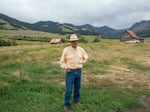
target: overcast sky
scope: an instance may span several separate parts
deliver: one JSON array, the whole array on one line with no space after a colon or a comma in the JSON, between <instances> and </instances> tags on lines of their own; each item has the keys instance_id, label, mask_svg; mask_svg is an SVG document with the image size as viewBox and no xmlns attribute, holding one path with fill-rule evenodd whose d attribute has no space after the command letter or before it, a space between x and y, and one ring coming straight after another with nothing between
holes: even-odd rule
<instances>
[{"instance_id":1,"label":"overcast sky","mask_svg":"<svg viewBox=\"0 0 150 112\"><path fill-rule=\"evenodd\" d=\"M100 27L105 25L116 29L119 29L131 27L135 22L139 22L143 20L150 20L150 0L0 0L0 13L5 14L9 16L25 22L34 23L40 21L52 21L62 23L70 23L76 25L90 24L94 26Z\"/></svg>"}]
</instances>

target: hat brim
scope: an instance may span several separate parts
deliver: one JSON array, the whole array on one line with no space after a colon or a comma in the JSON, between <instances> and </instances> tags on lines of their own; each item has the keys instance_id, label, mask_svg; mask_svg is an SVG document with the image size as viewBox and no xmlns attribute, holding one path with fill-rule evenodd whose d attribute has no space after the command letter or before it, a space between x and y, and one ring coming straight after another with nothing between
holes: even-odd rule
<instances>
[{"instance_id":1,"label":"hat brim","mask_svg":"<svg viewBox=\"0 0 150 112\"><path fill-rule=\"evenodd\" d=\"M70 42L74 41L78 41L80 39L77 39L73 40L67 40Z\"/></svg>"}]
</instances>

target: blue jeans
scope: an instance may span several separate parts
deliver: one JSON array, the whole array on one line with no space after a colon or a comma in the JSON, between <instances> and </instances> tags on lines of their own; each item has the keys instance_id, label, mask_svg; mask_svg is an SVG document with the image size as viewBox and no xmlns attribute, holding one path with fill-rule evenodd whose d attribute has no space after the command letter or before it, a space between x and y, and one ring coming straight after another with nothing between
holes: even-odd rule
<instances>
[{"instance_id":1,"label":"blue jeans","mask_svg":"<svg viewBox=\"0 0 150 112\"><path fill-rule=\"evenodd\" d=\"M79 89L80 91L81 79L81 69L77 70L71 70L68 72L66 72L66 91L64 101L64 105L66 106L70 106L70 103L69 103L71 96L73 87L74 85L74 94L73 98L75 98L72 100L77 101L81 100L80 99L80 93Z\"/></svg>"}]
</instances>

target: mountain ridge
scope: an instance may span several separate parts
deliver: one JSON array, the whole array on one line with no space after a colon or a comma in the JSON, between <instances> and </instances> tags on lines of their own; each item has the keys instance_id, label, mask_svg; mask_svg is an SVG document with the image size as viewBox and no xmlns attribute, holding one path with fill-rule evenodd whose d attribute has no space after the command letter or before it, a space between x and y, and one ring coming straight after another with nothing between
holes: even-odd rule
<instances>
[{"instance_id":1,"label":"mountain ridge","mask_svg":"<svg viewBox=\"0 0 150 112\"><path fill-rule=\"evenodd\" d=\"M110 38L119 37L120 37L123 32L128 29L131 30L132 30L139 36L146 37L150 37L150 20L144 20L140 22L137 22L130 27L131 28L121 29L116 29L106 26L99 27L95 27L89 24L79 25L81 26L74 25L70 23L62 23L50 21L41 21L34 23L29 23L18 20L8 16L4 14L0 14L0 29L11 29L15 30L20 29L26 30L27 29L41 31L53 33L64 34L78 33L86 35L103 35Z\"/></svg>"}]
</instances>

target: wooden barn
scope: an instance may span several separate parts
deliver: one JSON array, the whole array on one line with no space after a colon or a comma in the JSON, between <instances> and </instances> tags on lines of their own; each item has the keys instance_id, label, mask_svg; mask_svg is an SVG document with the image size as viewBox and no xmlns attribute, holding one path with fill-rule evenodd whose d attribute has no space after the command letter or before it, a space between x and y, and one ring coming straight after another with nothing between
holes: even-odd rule
<instances>
[{"instance_id":1,"label":"wooden barn","mask_svg":"<svg viewBox=\"0 0 150 112\"><path fill-rule=\"evenodd\" d=\"M50 44L59 44L64 43L63 39L59 39L61 38L57 39L52 39L50 40Z\"/></svg>"},{"instance_id":2,"label":"wooden barn","mask_svg":"<svg viewBox=\"0 0 150 112\"><path fill-rule=\"evenodd\" d=\"M126 30L122 35L120 38L120 40L121 42L132 41L132 40L141 42L142 44L144 41L145 40L137 36L134 32L130 30Z\"/></svg>"}]
</instances>

